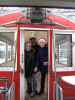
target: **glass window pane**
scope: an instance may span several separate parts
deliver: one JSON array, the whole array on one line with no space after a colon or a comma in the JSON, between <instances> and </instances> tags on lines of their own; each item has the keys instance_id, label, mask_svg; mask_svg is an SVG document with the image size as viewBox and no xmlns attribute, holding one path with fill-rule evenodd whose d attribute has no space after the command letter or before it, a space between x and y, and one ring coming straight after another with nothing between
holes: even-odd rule
<instances>
[{"instance_id":1,"label":"glass window pane","mask_svg":"<svg viewBox=\"0 0 75 100\"><path fill-rule=\"evenodd\" d=\"M7 32L3 33L0 33L0 67L12 67L16 64L14 64L15 60L14 62L15 58L15 48L16 44L15 35L16 37L15 33L10 33L12 32L8 33L10 32L7 33Z\"/></svg>"},{"instance_id":2,"label":"glass window pane","mask_svg":"<svg viewBox=\"0 0 75 100\"><path fill-rule=\"evenodd\" d=\"M8 60L11 60L11 45L8 45Z\"/></svg>"},{"instance_id":3,"label":"glass window pane","mask_svg":"<svg viewBox=\"0 0 75 100\"><path fill-rule=\"evenodd\" d=\"M59 67L64 66L65 66L68 67L66 66L71 67L72 65L72 58L71 60L72 56L72 35L70 34L57 34L56 37L55 41L56 39L56 66L61 66Z\"/></svg>"},{"instance_id":4,"label":"glass window pane","mask_svg":"<svg viewBox=\"0 0 75 100\"><path fill-rule=\"evenodd\" d=\"M6 49L6 43L2 41L0 41L0 64L4 63L5 61Z\"/></svg>"}]
</instances>

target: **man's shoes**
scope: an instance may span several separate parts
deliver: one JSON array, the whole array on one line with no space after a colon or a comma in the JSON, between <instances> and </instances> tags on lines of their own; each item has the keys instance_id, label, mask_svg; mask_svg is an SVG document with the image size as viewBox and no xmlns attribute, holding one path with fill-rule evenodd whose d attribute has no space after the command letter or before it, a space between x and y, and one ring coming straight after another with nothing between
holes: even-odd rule
<instances>
[{"instance_id":1,"label":"man's shoes","mask_svg":"<svg viewBox=\"0 0 75 100\"><path fill-rule=\"evenodd\" d=\"M35 93L37 96L39 94L36 90Z\"/></svg>"},{"instance_id":2,"label":"man's shoes","mask_svg":"<svg viewBox=\"0 0 75 100\"><path fill-rule=\"evenodd\" d=\"M38 94L38 95L42 95L43 93L41 90Z\"/></svg>"},{"instance_id":3,"label":"man's shoes","mask_svg":"<svg viewBox=\"0 0 75 100\"><path fill-rule=\"evenodd\" d=\"M35 96L35 92L31 92L33 93L30 93L30 97L34 97Z\"/></svg>"}]
</instances>

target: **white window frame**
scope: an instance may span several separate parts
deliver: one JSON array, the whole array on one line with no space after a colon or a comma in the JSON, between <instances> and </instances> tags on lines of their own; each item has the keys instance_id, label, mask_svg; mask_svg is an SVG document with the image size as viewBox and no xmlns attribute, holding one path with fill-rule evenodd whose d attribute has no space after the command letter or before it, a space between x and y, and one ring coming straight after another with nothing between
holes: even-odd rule
<instances>
[{"instance_id":1,"label":"white window frame","mask_svg":"<svg viewBox=\"0 0 75 100\"><path fill-rule=\"evenodd\" d=\"M2 72L8 72L6 71L12 72L17 70L17 68L16 63L14 66L10 67L1 67L0 65L0 72L4 71ZM6 32L4 33L10 32L11 34L11 32L15 34L16 34L17 30L16 28L10 28L4 27L0 27L0 32L4 32L2 33ZM15 48L15 50L16 50L16 49ZM15 68L15 69L14 70L14 68Z\"/></svg>"},{"instance_id":2,"label":"white window frame","mask_svg":"<svg viewBox=\"0 0 75 100\"><path fill-rule=\"evenodd\" d=\"M57 72L75 71L75 66L71 66L71 67L56 67L54 63L54 59L53 59L53 71L56 71ZM55 29L53 31L54 36L55 34L72 34L72 38L73 38L73 34L75 34L75 30L58 30L58 29ZM53 50L53 58L55 53L54 53L54 50ZM73 64L73 61L72 61ZM73 40L72 41L73 42ZM72 51L73 52L73 50ZM55 37L54 37L55 38ZM73 58L73 57L72 57ZM73 60L73 59L72 60Z\"/></svg>"}]
</instances>

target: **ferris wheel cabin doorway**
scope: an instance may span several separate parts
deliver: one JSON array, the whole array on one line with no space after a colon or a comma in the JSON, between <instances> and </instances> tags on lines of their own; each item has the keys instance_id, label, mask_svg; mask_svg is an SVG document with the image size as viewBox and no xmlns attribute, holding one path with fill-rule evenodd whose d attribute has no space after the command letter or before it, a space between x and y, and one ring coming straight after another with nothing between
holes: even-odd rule
<instances>
[{"instance_id":1,"label":"ferris wheel cabin doorway","mask_svg":"<svg viewBox=\"0 0 75 100\"><path fill-rule=\"evenodd\" d=\"M49 86L48 82L49 84L48 79L48 74L46 75L44 87L44 92L43 96L39 96L35 95L32 99L29 95L29 94L26 93L27 86L26 79L24 75L25 75L25 59L28 59L26 58L25 57L25 50L24 52L25 48L25 43L26 43L31 39L29 38L34 38L32 37L36 38L37 42L37 44L40 39L45 39L48 47L48 52L47 50L48 54L48 57L49 55L50 49L49 48L50 42L49 44L50 38L50 30L49 29L39 28L30 28L26 29L22 29L21 31L20 42L20 63L22 70L22 72L20 72L20 99L23 100L27 98L28 100L30 97L30 100L36 100L34 99L40 100L38 99L43 100L43 98L47 100L49 96L48 97L49 92L48 88ZM39 93L41 86L40 87L41 80L41 76L40 72L37 72L35 75L35 76L37 80L36 79L37 85L37 89L38 93ZM50 60L49 62L49 58L49 56L48 58L48 67L49 65ZM48 71L49 73L49 70Z\"/></svg>"}]
</instances>

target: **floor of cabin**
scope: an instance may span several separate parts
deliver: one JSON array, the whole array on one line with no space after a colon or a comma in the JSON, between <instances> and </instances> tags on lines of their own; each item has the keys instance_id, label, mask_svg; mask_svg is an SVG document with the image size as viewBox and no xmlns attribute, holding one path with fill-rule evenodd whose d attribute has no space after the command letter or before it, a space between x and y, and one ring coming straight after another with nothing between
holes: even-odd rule
<instances>
[{"instance_id":1,"label":"floor of cabin","mask_svg":"<svg viewBox=\"0 0 75 100\"><path fill-rule=\"evenodd\" d=\"M25 94L25 100L48 100L48 89L47 86L48 88L48 83L47 78L46 76L45 85L44 94L40 95L37 95L33 97L31 97L25 92L26 90L26 83L24 82L26 82L22 74L21 77L21 85L20 83L21 87L20 85L21 91L20 90L21 96L21 100L24 100L23 96L24 97ZM42 77L38 74L36 77L38 83L37 90L38 92L40 89L40 77ZM24 84L25 84L25 85L24 86Z\"/></svg>"},{"instance_id":2,"label":"floor of cabin","mask_svg":"<svg viewBox=\"0 0 75 100\"><path fill-rule=\"evenodd\" d=\"M47 94L44 94L40 96L29 97L31 96L27 95L26 96L25 100L48 100L48 98Z\"/></svg>"}]
</instances>

